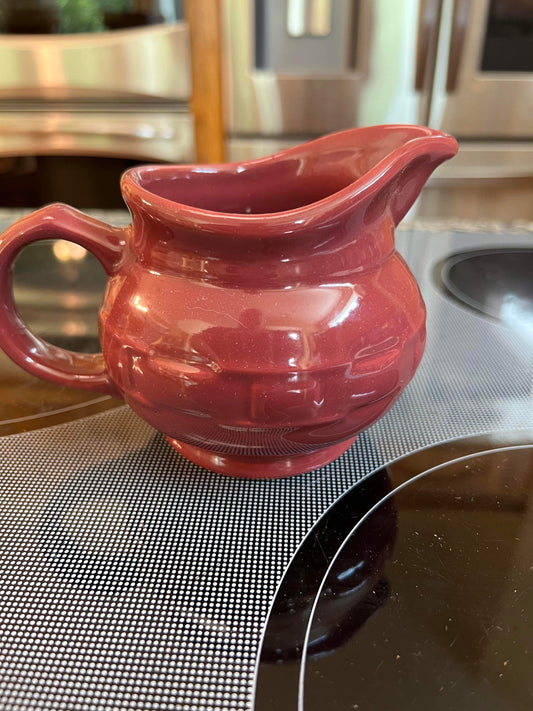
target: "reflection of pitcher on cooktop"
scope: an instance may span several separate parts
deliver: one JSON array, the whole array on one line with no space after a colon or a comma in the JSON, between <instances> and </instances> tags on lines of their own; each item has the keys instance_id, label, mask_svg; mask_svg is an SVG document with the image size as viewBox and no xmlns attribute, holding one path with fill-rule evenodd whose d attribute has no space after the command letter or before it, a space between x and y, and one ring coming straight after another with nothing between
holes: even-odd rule
<instances>
[{"instance_id":1,"label":"reflection of pitcher on cooktop","mask_svg":"<svg viewBox=\"0 0 533 711\"><path fill-rule=\"evenodd\" d=\"M0 245L1 294L0 333L2 347L23 369L54 382L120 395L144 419L167 435L172 444L188 458L214 471L249 477L285 476L315 469L339 456L361 432L389 409L414 374L425 343L425 311L416 282L394 247L394 228L409 209L432 171L458 150L454 138L415 125L349 129L266 158L245 163L211 166L144 166L129 170L122 178L122 191L134 219L131 227L116 229L65 206L51 205L23 219L3 234ZM93 251L110 277L99 319L103 354L82 355L54 347L29 332L14 310L9 267L19 250L27 243L49 237L70 239Z\"/></svg>"}]
</instances>

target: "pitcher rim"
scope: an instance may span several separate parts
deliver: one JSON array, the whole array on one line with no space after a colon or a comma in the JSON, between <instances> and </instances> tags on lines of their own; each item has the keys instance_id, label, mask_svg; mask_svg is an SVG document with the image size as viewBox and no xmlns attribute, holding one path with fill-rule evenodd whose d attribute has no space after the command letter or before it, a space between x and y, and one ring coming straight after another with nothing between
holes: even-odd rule
<instances>
[{"instance_id":1,"label":"pitcher rim","mask_svg":"<svg viewBox=\"0 0 533 711\"><path fill-rule=\"evenodd\" d=\"M438 162L454 156L458 149L457 141L450 135L432 128L410 124L385 124L379 126L359 127L331 133L269 155L249 160L207 164L144 164L129 169L121 176L121 188L126 204L138 205L178 224L225 233L250 235L255 233L264 235L270 233L283 234L283 226L293 234L299 226L308 229L311 223L321 221L331 212L337 212L349 201L351 207L376 193L392 171L398 172L421 154L422 143ZM297 155L328 143L338 143L340 147L349 147L347 139L356 136L378 134L384 131L408 131L414 134L403 143L393 150L362 175L344 187L318 200L283 211L255 213L225 212L198 207L160 196L143 186L143 177L150 173L189 172L193 171L210 173L225 172L230 173L242 166L249 168L260 167L281 159Z\"/></svg>"}]
</instances>

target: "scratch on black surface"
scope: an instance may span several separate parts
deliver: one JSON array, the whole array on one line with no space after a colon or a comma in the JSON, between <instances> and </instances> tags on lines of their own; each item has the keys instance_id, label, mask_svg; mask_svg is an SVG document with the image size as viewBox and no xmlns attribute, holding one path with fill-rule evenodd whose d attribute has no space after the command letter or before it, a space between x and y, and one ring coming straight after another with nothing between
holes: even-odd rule
<instances>
[{"instance_id":1,"label":"scratch on black surface","mask_svg":"<svg viewBox=\"0 0 533 711\"><path fill-rule=\"evenodd\" d=\"M315 534L315 540L321 552L326 563L329 564L329 559L324 550L320 541L319 537Z\"/></svg>"}]
</instances>

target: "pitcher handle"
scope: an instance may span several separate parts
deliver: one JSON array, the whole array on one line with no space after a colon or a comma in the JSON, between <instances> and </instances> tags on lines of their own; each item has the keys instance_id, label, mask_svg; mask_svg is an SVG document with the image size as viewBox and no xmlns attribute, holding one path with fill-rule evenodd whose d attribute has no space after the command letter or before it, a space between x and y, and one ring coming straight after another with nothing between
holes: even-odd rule
<instances>
[{"instance_id":1,"label":"pitcher handle","mask_svg":"<svg viewBox=\"0 0 533 711\"><path fill-rule=\"evenodd\" d=\"M72 207L57 203L43 208L17 221L0 236L0 346L15 363L31 374L54 383L114 395L119 394L108 375L102 353L92 354L77 353L53 345L31 332L19 315L14 302L12 273L14 260L23 247L33 242L45 239L64 239L80 245L92 253L102 265L108 277L115 273L125 257L126 235L127 228L117 228L90 217Z\"/></svg>"}]
</instances>

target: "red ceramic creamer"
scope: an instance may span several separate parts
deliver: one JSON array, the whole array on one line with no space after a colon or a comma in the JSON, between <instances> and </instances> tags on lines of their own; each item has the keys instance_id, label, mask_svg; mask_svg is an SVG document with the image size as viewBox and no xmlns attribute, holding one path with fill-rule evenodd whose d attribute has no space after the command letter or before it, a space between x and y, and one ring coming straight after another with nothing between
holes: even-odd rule
<instances>
[{"instance_id":1,"label":"red ceramic creamer","mask_svg":"<svg viewBox=\"0 0 533 711\"><path fill-rule=\"evenodd\" d=\"M432 171L458 150L454 138L428 128L398 125L356 129L334 134L266 158L243 163L211 166L142 166L125 172L121 190L133 217L130 227L115 228L61 204L50 205L16 222L0 239L0 345L15 362L32 374L53 382L120 396L146 421L162 432L182 455L215 472L254 478L289 476L314 469L335 459L352 444L357 434L381 417L397 399L419 365L425 342L425 310L415 279L394 247L394 228L409 209ZM109 278L100 313L101 354L78 354L51 345L30 332L17 313L13 301L11 271L14 258L25 245L44 238L63 238L84 246L100 260Z\"/></svg>"}]
</instances>

